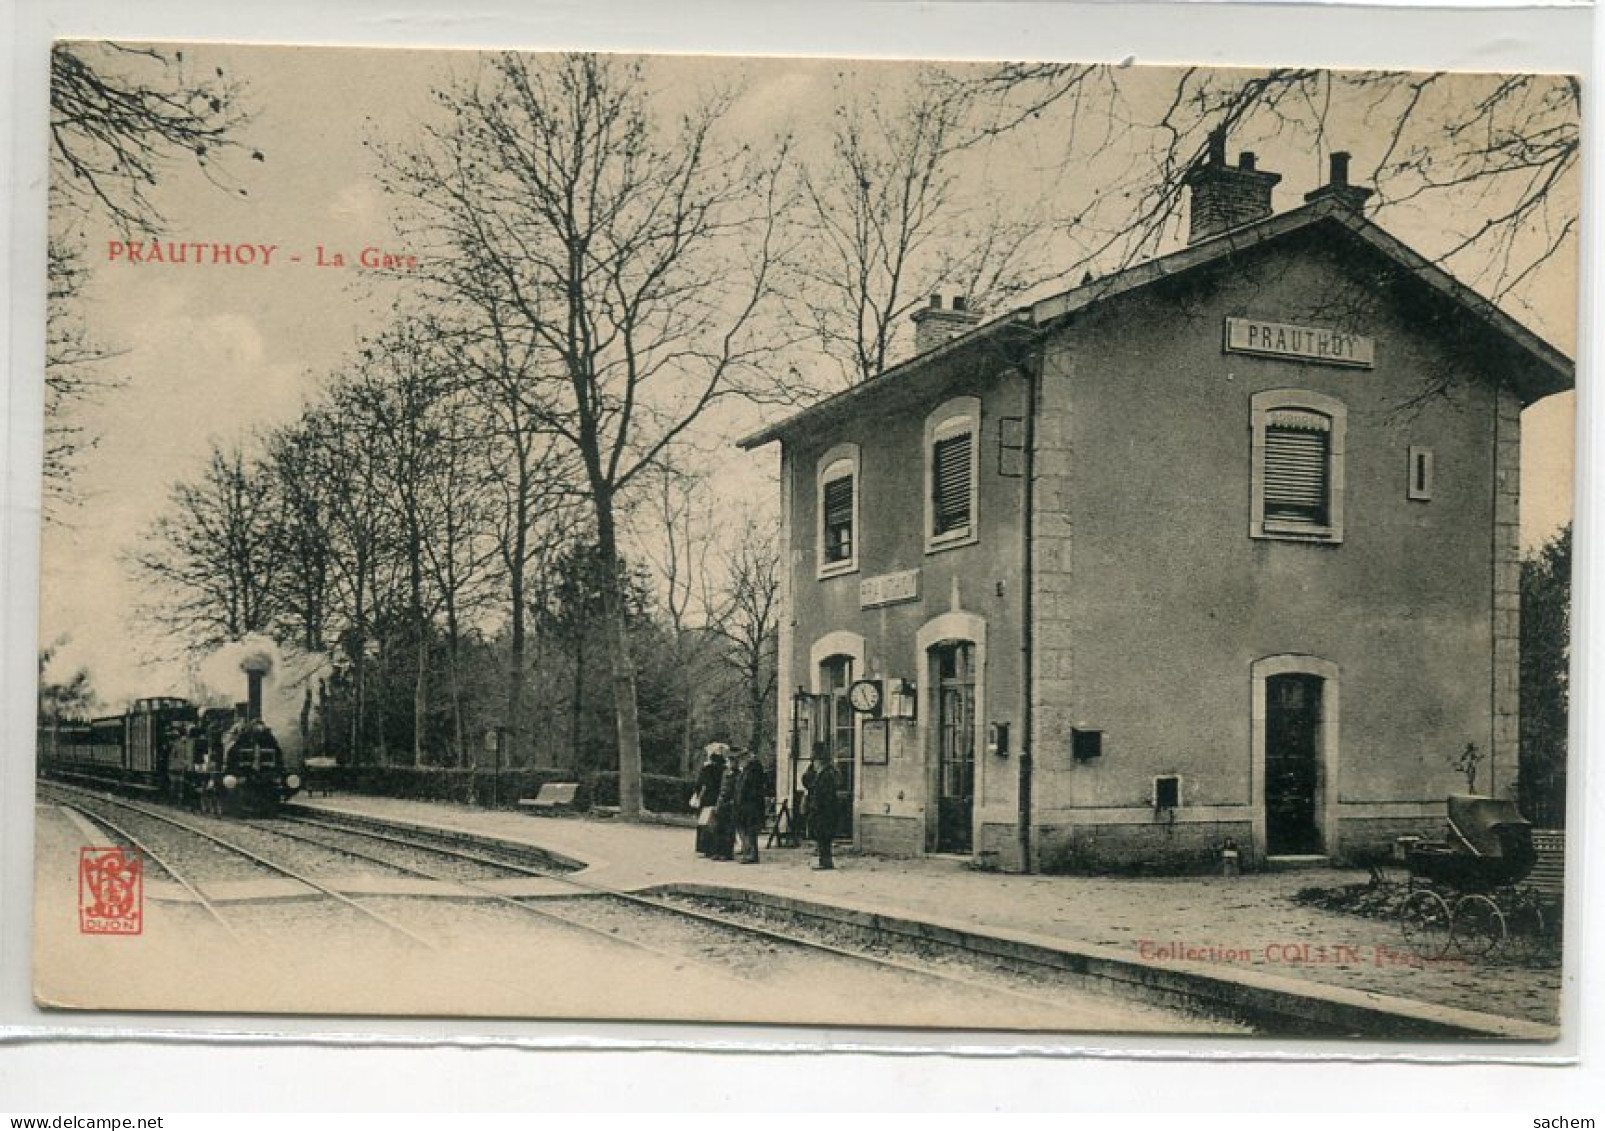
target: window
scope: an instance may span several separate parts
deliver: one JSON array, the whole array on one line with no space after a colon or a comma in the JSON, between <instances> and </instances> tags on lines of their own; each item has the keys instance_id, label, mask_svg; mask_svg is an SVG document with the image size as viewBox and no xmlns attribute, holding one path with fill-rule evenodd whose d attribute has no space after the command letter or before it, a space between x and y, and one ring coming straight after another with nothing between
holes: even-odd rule
<instances>
[{"instance_id":1,"label":"window","mask_svg":"<svg viewBox=\"0 0 1605 1131\"><path fill-rule=\"evenodd\" d=\"M1285 390L1257 394L1253 401L1253 504L1250 533L1252 537L1327 542L1341 542L1343 522L1343 464L1346 411L1340 403L1320 394Z\"/></svg>"},{"instance_id":2,"label":"window","mask_svg":"<svg viewBox=\"0 0 1605 1131\"><path fill-rule=\"evenodd\" d=\"M1266 426L1264 441L1264 515L1266 522L1316 528L1328 527L1330 490L1329 473L1331 421L1321 414L1298 411L1278 410L1271 414Z\"/></svg>"},{"instance_id":3,"label":"window","mask_svg":"<svg viewBox=\"0 0 1605 1131\"><path fill-rule=\"evenodd\" d=\"M827 564L848 561L853 558L853 494L854 478L850 473L826 481L824 488L824 522L825 526L824 555Z\"/></svg>"},{"instance_id":4,"label":"window","mask_svg":"<svg viewBox=\"0 0 1605 1131\"><path fill-rule=\"evenodd\" d=\"M1419 501L1430 501L1432 497L1434 474L1434 455L1432 449L1421 447L1410 447L1409 452L1409 477L1407 491L1407 499Z\"/></svg>"},{"instance_id":5,"label":"window","mask_svg":"<svg viewBox=\"0 0 1605 1131\"><path fill-rule=\"evenodd\" d=\"M819 462L817 507L818 511L818 575L824 577L857 571L858 505L858 449L856 445L846 444L833 447Z\"/></svg>"},{"instance_id":6,"label":"window","mask_svg":"<svg viewBox=\"0 0 1605 1131\"><path fill-rule=\"evenodd\" d=\"M946 403L928 418L926 424L926 526L928 551L976 542L978 534L977 486L980 407L977 398L963 397Z\"/></svg>"}]
</instances>

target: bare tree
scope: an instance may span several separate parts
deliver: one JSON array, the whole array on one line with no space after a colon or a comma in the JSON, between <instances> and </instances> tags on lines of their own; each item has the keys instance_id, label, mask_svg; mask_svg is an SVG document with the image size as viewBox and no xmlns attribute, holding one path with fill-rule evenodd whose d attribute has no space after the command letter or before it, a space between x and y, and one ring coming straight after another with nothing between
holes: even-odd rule
<instances>
[{"instance_id":1,"label":"bare tree","mask_svg":"<svg viewBox=\"0 0 1605 1131\"><path fill-rule=\"evenodd\" d=\"M717 131L731 98L716 94L670 122L655 104L641 63L580 54L536 59L504 54L481 80L441 96L450 120L416 150L391 159L392 186L411 200L420 221L443 244L440 299L483 309L487 287L514 323L508 332L533 345L540 359L531 376L543 384L542 425L575 453L594 518L618 732L621 812L628 818L641 812L641 752L635 676L619 569L618 507L636 479L719 400L772 387L759 364L776 345L752 331L767 298L776 249L780 152L765 157L722 144Z\"/></svg>"},{"instance_id":2,"label":"bare tree","mask_svg":"<svg viewBox=\"0 0 1605 1131\"><path fill-rule=\"evenodd\" d=\"M174 163L188 160L222 185L213 156L238 145L237 134L246 121L239 88L220 71L198 77L186 70L182 52L166 52L146 46L66 42L52 49L50 104L52 222L48 255L48 329L46 363L45 519L57 522L76 499L70 482L78 457L96 441L75 417L82 403L118 382L106 364L115 354L88 333L80 307L85 284L80 235L72 229L73 216L103 215L123 231L158 231L163 219L152 192Z\"/></svg>"},{"instance_id":3,"label":"bare tree","mask_svg":"<svg viewBox=\"0 0 1605 1131\"><path fill-rule=\"evenodd\" d=\"M711 613L723 603L713 575L719 520L717 505L705 478L667 462L650 474L650 490L632 514L633 543L639 547L639 556L656 574L660 610L666 621L667 649L673 669L670 675L680 706L680 771L689 777L695 774L694 736L710 695L710 669L718 663L716 639L707 629Z\"/></svg>"},{"instance_id":4,"label":"bare tree","mask_svg":"<svg viewBox=\"0 0 1605 1131\"><path fill-rule=\"evenodd\" d=\"M538 341L521 329L520 317L499 288L485 285L467 265L453 280L473 296L470 302L448 304L428 317L434 334L451 354L462 386L464 422L458 428L458 439L473 451L489 498L485 504L506 593L508 643L504 723L508 764L517 765L528 746L531 731L526 717L530 607L542 605L531 588L544 560L556 560L573 541L583 520L584 501L572 449L545 424L552 414L546 383L536 375L543 361Z\"/></svg>"},{"instance_id":5,"label":"bare tree","mask_svg":"<svg viewBox=\"0 0 1605 1131\"><path fill-rule=\"evenodd\" d=\"M1026 212L1011 214L1000 205L1001 192L988 190L985 164L992 136L985 127L987 98L983 88L946 82L937 68L921 68L900 96L879 85L869 94L839 85L829 155L810 164L803 177L808 233L787 300L853 382L871 379L893 362L910 314L938 287L955 291L977 306L1005 303L1034 281L1043 269L1032 254L1040 247L1040 222Z\"/></svg>"},{"instance_id":6,"label":"bare tree","mask_svg":"<svg viewBox=\"0 0 1605 1131\"><path fill-rule=\"evenodd\" d=\"M81 253L68 239L53 237L48 246L47 307L43 473L43 513L46 521L59 522L67 509L79 500L72 486L72 475L80 455L95 444L96 439L76 417L77 408L118 381L105 367L112 356L92 338L85 326L77 302L86 283Z\"/></svg>"},{"instance_id":7,"label":"bare tree","mask_svg":"<svg viewBox=\"0 0 1605 1131\"><path fill-rule=\"evenodd\" d=\"M394 516L394 538L391 546L404 571L405 604L414 664L412 750L414 765L423 766L428 729L430 654L433 621L429 583L429 543L451 522L448 515L455 502L430 490L430 481L447 455L445 402L449 392L445 362L411 321L399 324L361 349L362 358L347 387L347 405L356 412L347 425L363 428L375 438L381 504Z\"/></svg>"},{"instance_id":8,"label":"bare tree","mask_svg":"<svg viewBox=\"0 0 1605 1131\"><path fill-rule=\"evenodd\" d=\"M277 555L285 564L279 599L284 632L308 653L328 647L336 534L332 525L341 485L326 478L318 446L322 441L314 424L305 418L266 436L266 460L277 514L273 529L278 542Z\"/></svg>"},{"instance_id":9,"label":"bare tree","mask_svg":"<svg viewBox=\"0 0 1605 1131\"><path fill-rule=\"evenodd\" d=\"M778 678L776 659L781 608L780 589L782 558L778 531L773 523L747 517L725 557L727 600L712 624L727 644L724 661L738 676L744 693L750 749L761 750Z\"/></svg>"},{"instance_id":10,"label":"bare tree","mask_svg":"<svg viewBox=\"0 0 1605 1131\"><path fill-rule=\"evenodd\" d=\"M1279 142L1316 154L1327 148L1357 151L1356 178L1376 189L1372 207L1384 221L1390 212L1429 208L1449 221L1447 235L1427 250L1433 260L1498 301L1510 296L1576 239L1580 129L1580 87L1575 77L1539 75L1463 75L1284 68L1256 71L1186 68L1159 99L1132 99L1119 71L1069 64L1020 64L952 80L973 94L994 99L990 130L1001 133L1029 127L1044 115L1067 112L1072 128L1064 134L1065 168L1086 169L1099 162L1098 190L1073 217L1080 253L1062 266L1060 276L1077 279L1088 271L1107 273L1151 256L1176 238L1183 201L1183 174L1207 153L1209 132L1223 128L1256 144ZM1090 133L1086 122L1104 123Z\"/></svg>"},{"instance_id":11,"label":"bare tree","mask_svg":"<svg viewBox=\"0 0 1605 1131\"><path fill-rule=\"evenodd\" d=\"M163 599L152 610L156 620L195 651L207 650L252 633L271 631L276 612L274 601L280 560L273 530L268 470L236 449L213 447L205 472L196 481L179 483L172 489L169 511L158 518L130 562L156 589Z\"/></svg>"},{"instance_id":12,"label":"bare tree","mask_svg":"<svg viewBox=\"0 0 1605 1131\"><path fill-rule=\"evenodd\" d=\"M378 644L376 627L386 622L396 601L396 580L388 564L394 557L395 525L393 512L387 505L383 445L376 432L362 422L367 403L353 387L337 380L331 385L325 402L305 412L299 426L307 435L301 451L307 462L306 475L337 486L324 519L329 537L329 598L326 630L348 668L351 696L349 747L354 757L363 757L368 749L370 707L372 702L371 657Z\"/></svg>"},{"instance_id":13,"label":"bare tree","mask_svg":"<svg viewBox=\"0 0 1605 1131\"><path fill-rule=\"evenodd\" d=\"M125 231L149 230L160 225L161 212L149 193L174 161L186 158L216 180L216 154L239 146L237 132L248 120L241 108L241 90L219 67L202 76L187 68L182 50L169 52L148 46L107 43L62 42L52 49L50 120L52 155L56 175L53 187L63 204L104 213ZM253 159L263 160L260 151L252 151Z\"/></svg>"}]
</instances>

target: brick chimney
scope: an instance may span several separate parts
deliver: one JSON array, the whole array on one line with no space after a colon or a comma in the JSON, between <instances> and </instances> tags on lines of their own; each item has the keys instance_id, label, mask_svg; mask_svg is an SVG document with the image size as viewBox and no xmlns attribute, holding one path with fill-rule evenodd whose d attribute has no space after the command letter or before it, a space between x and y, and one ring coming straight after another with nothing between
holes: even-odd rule
<instances>
[{"instance_id":1,"label":"brick chimney","mask_svg":"<svg viewBox=\"0 0 1605 1131\"><path fill-rule=\"evenodd\" d=\"M1372 190L1349 184L1349 169L1350 153L1339 151L1330 155L1328 183L1306 194L1304 200L1311 203L1325 199L1333 199L1357 212L1363 210L1364 203L1373 194Z\"/></svg>"},{"instance_id":2,"label":"brick chimney","mask_svg":"<svg viewBox=\"0 0 1605 1131\"><path fill-rule=\"evenodd\" d=\"M968 308L967 300L959 296L952 297L948 306L944 307L944 297L940 293L931 295L928 305L914 312L910 317L915 325L915 354L923 354L979 325L981 315Z\"/></svg>"},{"instance_id":3,"label":"brick chimney","mask_svg":"<svg viewBox=\"0 0 1605 1131\"><path fill-rule=\"evenodd\" d=\"M1226 164L1226 138L1224 128L1211 131L1205 160L1194 165L1183 178L1190 191L1190 244L1269 217L1272 213L1272 191L1281 178L1279 174L1257 170L1255 154L1242 152L1236 168Z\"/></svg>"}]
</instances>

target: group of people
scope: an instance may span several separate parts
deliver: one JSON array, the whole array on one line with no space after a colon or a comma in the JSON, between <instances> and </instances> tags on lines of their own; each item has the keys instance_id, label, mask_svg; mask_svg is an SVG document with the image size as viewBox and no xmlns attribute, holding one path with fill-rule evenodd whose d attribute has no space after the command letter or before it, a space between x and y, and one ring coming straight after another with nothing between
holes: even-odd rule
<instances>
[{"instance_id":1,"label":"group of people","mask_svg":"<svg viewBox=\"0 0 1605 1131\"><path fill-rule=\"evenodd\" d=\"M758 842L767 812L768 782L763 765L751 751L716 743L709 745L691 802L698 815L696 847L700 854L717 861L759 862Z\"/></svg>"},{"instance_id":2,"label":"group of people","mask_svg":"<svg viewBox=\"0 0 1605 1131\"><path fill-rule=\"evenodd\" d=\"M690 804L697 813L696 852L714 861L759 862L758 841L762 833L771 793L765 767L753 752L714 742L705 749L705 757ZM815 841L818 857L812 866L817 870L833 869L832 843L836 825L837 787L834 767L822 745L814 750L813 761L801 780L806 792L799 815L808 836Z\"/></svg>"}]
</instances>

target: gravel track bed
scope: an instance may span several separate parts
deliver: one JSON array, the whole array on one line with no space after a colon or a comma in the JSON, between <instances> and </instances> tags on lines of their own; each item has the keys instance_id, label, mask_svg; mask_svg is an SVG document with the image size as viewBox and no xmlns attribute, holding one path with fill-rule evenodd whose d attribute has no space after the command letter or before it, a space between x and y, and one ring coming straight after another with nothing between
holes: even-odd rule
<instances>
[{"instance_id":1,"label":"gravel track bed","mask_svg":"<svg viewBox=\"0 0 1605 1131\"><path fill-rule=\"evenodd\" d=\"M1118 1001L1118 992L1104 991L1082 979L1045 967L1028 971L942 945L916 940L882 940L850 928L808 920L774 910L682 896L663 897L666 903L712 914L763 929L929 970L933 973L996 986L1017 993L1050 1000L1057 997L1096 994ZM1245 1026L1221 1020L1222 1031L1247 1031ZM1188 1014L1200 1020L1213 1020L1212 1015ZM1184 1012L1171 1006L1172 1013Z\"/></svg>"},{"instance_id":2,"label":"gravel track bed","mask_svg":"<svg viewBox=\"0 0 1605 1131\"><path fill-rule=\"evenodd\" d=\"M426 830L407 828L395 828L392 834L398 837L440 847L445 850L463 850L508 865L510 869L529 869L555 876L570 874L576 869L558 865L534 847L523 850L513 846L499 846L495 843L477 841L467 844L455 840L448 834L434 834ZM353 827L345 831L358 836L369 830ZM308 833L328 831L321 828L316 830L308 829ZM330 820L331 825L338 824L338 820Z\"/></svg>"},{"instance_id":3,"label":"gravel track bed","mask_svg":"<svg viewBox=\"0 0 1605 1131\"><path fill-rule=\"evenodd\" d=\"M314 880L328 880L378 872L403 875L403 870L364 860L333 848L316 846L271 832L271 819L220 818L176 808L153 806L154 810ZM237 853L145 813L85 795L69 794L69 799L92 812L102 812L151 846L193 884L260 879L282 875Z\"/></svg>"},{"instance_id":4,"label":"gravel track bed","mask_svg":"<svg viewBox=\"0 0 1605 1131\"><path fill-rule=\"evenodd\" d=\"M361 901L363 905L389 917L447 949L471 949L493 937L504 942L510 939L530 948L546 948L577 933L574 929L500 902L472 902L442 899L409 899L397 897L367 897Z\"/></svg>"},{"instance_id":5,"label":"gravel track bed","mask_svg":"<svg viewBox=\"0 0 1605 1131\"><path fill-rule=\"evenodd\" d=\"M235 929L254 944L307 954L328 951L346 954L359 952L366 947L393 947L410 945L408 940L354 908L328 897L319 897L311 899L229 904L223 908L224 915ZM404 926L412 927L406 920L391 916ZM382 907L372 906L383 913Z\"/></svg>"},{"instance_id":6,"label":"gravel track bed","mask_svg":"<svg viewBox=\"0 0 1605 1131\"><path fill-rule=\"evenodd\" d=\"M209 817L186 812L180 819L308 878L323 881L379 872L401 875L401 870L358 858L333 848L312 845L272 832L270 820L256 819L247 821Z\"/></svg>"},{"instance_id":7,"label":"gravel track bed","mask_svg":"<svg viewBox=\"0 0 1605 1131\"><path fill-rule=\"evenodd\" d=\"M638 943L720 965L740 977L760 979L783 978L786 973L786 959L799 953L793 948L741 932L706 924L665 911L657 911L605 896L585 896L572 899L546 899L541 905L564 917Z\"/></svg>"},{"instance_id":8,"label":"gravel track bed","mask_svg":"<svg viewBox=\"0 0 1605 1131\"><path fill-rule=\"evenodd\" d=\"M442 845L439 852L396 844L371 837L355 831L336 831L323 827L310 826L299 822L265 819L254 822L255 827L271 831L281 828L288 834L306 837L334 850L347 847L359 852L379 857L399 868L412 869L445 879L468 881L485 881L520 874L509 869L449 855L450 847Z\"/></svg>"},{"instance_id":9,"label":"gravel track bed","mask_svg":"<svg viewBox=\"0 0 1605 1131\"><path fill-rule=\"evenodd\" d=\"M565 916L654 947L726 971L780 1000L800 992L816 1006L827 1002L838 1017L862 1013L865 1002L899 1002L918 1019L920 1009L932 1010L932 1016L994 1017L1002 1027L1171 1030L1245 1032L1246 1027L1230 1022L1198 1017L1072 986L1008 974L980 963L921 961L902 949L881 954L937 975L963 978L968 984L936 982L916 971L899 970L872 963L870 947L842 945L867 958L834 955L677 915L673 909L655 910L604 896L544 901ZM784 932L806 937L789 923ZM687 901L686 908L710 910ZM753 926L783 926L752 921ZM820 939L840 945L847 941Z\"/></svg>"},{"instance_id":10,"label":"gravel track bed","mask_svg":"<svg viewBox=\"0 0 1605 1131\"><path fill-rule=\"evenodd\" d=\"M109 820L125 828L175 869L187 881L196 884L258 880L275 876L274 872L229 850L151 816L79 794L69 794L65 798L91 815L102 814ZM105 834L113 841L121 843L123 839L107 829ZM154 860L150 865L162 871Z\"/></svg>"}]
</instances>

